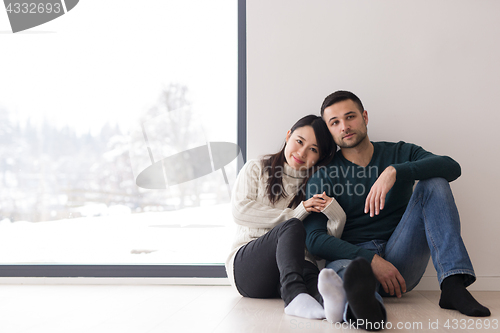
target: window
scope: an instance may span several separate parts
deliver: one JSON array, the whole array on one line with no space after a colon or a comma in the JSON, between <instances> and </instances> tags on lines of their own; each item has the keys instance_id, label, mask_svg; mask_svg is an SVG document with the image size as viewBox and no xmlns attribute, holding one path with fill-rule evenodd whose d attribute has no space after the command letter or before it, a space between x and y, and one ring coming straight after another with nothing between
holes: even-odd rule
<instances>
[{"instance_id":1,"label":"window","mask_svg":"<svg viewBox=\"0 0 500 333\"><path fill-rule=\"evenodd\" d=\"M174 276L194 274L221 276L220 266L214 271L210 265L224 263L233 235L229 204L231 186L244 157L244 117L237 118L238 105L243 113L244 102L238 99L238 88L244 90L244 84L238 85L238 66L244 66L244 59L238 63L238 2L225 0L169 0L136 2L128 1L82 4L54 22L4 40L0 67L0 151L0 263L9 268L3 276L52 275L51 268L59 268L66 273L81 264L78 276L143 276L143 273L130 273L137 266L150 277L170 274L165 264L175 268ZM244 18L244 1L240 1L240 19ZM195 267L191 272L184 265Z\"/></svg>"}]
</instances>

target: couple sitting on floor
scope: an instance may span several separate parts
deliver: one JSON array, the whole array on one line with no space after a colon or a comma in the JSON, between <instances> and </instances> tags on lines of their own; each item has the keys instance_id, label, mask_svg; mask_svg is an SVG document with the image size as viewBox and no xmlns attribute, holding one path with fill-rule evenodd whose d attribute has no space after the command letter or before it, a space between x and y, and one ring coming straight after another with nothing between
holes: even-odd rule
<instances>
[{"instance_id":1,"label":"couple sitting on floor","mask_svg":"<svg viewBox=\"0 0 500 333\"><path fill-rule=\"evenodd\" d=\"M454 309L468 316L490 316L490 311L476 301L466 288L475 281L475 274L460 233L460 221L449 183L459 177L461 172L459 164L449 157L435 155L414 144L407 143L371 142L367 134L368 115L359 98L351 92L338 91L326 97L321 107L321 116L308 115L299 120L286 134L286 143L280 152L247 162L238 175L232 197L232 211L237 227L236 237L226 264L227 276L242 296L257 298L283 298L286 314L313 319L326 319L330 322L355 322L358 328L377 329L387 320L382 296L401 296L415 287L424 273L431 256L441 288L440 307ZM315 258L326 259L326 267L319 272Z\"/></svg>"}]
</instances>

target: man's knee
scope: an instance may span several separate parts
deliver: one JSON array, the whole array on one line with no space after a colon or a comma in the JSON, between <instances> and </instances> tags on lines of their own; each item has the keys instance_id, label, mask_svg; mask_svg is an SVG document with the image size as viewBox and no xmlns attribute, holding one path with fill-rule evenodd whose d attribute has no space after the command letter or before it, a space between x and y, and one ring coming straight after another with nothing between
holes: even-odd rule
<instances>
[{"instance_id":1,"label":"man's knee","mask_svg":"<svg viewBox=\"0 0 500 333\"><path fill-rule=\"evenodd\" d=\"M434 178L432 178L424 180L420 180L417 185L417 186L414 191L422 190L427 191L431 191L436 193L445 194L451 194L451 188L449 183L446 179L438 177Z\"/></svg>"},{"instance_id":2,"label":"man's knee","mask_svg":"<svg viewBox=\"0 0 500 333\"><path fill-rule=\"evenodd\" d=\"M345 270L352 260L348 259L339 259L341 260L337 260L327 263L327 264L325 268L328 268L333 269L343 280L343 277Z\"/></svg>"},{"instance_id":3,"label":"man's knee","mask_svg":"<svg viewBox=\"0 0 500 333\"><path fill-rule=\"evenodd\" d=\"M419 184L421 184L424 186L437 187L448 186L449 188L449 183L446 179L439 177L434 177L436 178L431 178L419 181Z\"/></svg>"}]
</instances>

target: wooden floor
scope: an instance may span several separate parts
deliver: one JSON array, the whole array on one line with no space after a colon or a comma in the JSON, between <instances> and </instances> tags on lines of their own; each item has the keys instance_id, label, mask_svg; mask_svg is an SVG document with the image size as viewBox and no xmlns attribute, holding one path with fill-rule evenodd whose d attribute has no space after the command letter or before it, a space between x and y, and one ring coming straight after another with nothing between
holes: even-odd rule
<instances>
[{"instance_id":1,"label":"wooden floor","mask_svg":"<svg viewBox=\"0 0 500 333\"><path fill-rule=\"evenodd\" d=\"M333 332L354 331L346 327L335 326L319 320L307 320L285 315L283 311L283 303L280 299L266 300L242 298L230 286L113 285L0 285L0 333L55 333L104 332L108 333L213 332L241 333L252 332L260 333L269 332ZM482 303L490 308L493 316L486 318L473 318L464 316L455 311L440 309L438 305L439 291L412 291L400 299L385 299L391 331L420 332L498 332L500 328L500 292L473 292L474 296Z\"/></svg>"}]
</instances>

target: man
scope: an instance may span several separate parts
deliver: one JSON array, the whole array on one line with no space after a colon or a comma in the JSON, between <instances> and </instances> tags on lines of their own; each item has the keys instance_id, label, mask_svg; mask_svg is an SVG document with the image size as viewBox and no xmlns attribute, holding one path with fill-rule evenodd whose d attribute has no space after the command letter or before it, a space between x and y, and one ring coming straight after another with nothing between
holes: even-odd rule
<instances>
[{"instance_id":1,"label":"man","mask_svg":"<svg viewBox=\"0 0 500 333\"><path fill-rule=\"evenodd\" d=\"M306 246L312 254L327 260L327 268L333 268L343 279L348 302L344 315L345 321L357 321L360 327L370 330L381 329L386 316L381 297L391 295L399 297L416 286L424 273L430 256L437 271L441 290L440 307L448 309L454 309L470 316L490 316L490 311L475 300L466 287L475 281L474 270L460 234L460 221L449 183L459 177L461 172L459 164L449 157L435 155L413 144L406 143L370 142L367 133L368 115L359 98L351 92L338 91L326 97L321 108L321 114L340 150L329 165L312 176L307 185L307 197L324 192L337 200L347 214L347 221L341 238L336 238L327 234L327 218L322 214L312 214L303 222L307 232ZM412 189L417 179L419 183Z\"/></svg>"}]
</instances>

